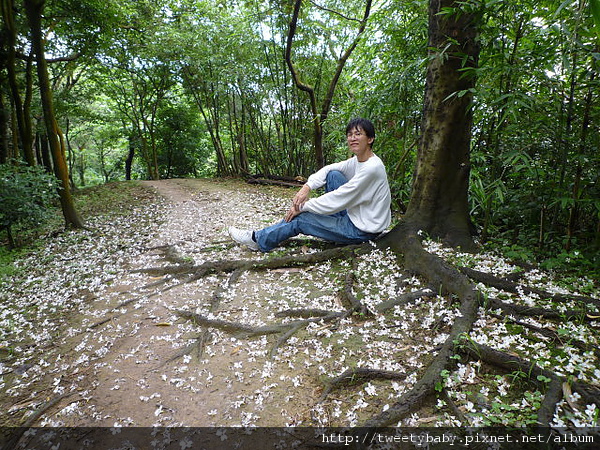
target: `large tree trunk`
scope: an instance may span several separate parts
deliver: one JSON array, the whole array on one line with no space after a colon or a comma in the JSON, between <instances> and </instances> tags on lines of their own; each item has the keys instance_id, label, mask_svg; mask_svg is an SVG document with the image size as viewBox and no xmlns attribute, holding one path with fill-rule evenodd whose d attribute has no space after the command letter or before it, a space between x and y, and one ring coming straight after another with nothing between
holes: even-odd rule
<instances>
[{"instance_id":1,"label":"large tree trunk","mask_svg":"<svg viewBox=\"0 0 600 450\"><path fill-rule=\"evenodd\" d=\"M474 74L467 69L476 67L479 53L479 48L476 41L478 16L468 11L463 11L450 15L441 12L446 8L460 8L460 2L452 0L431 0L429 8L429 41L430 57L427 74L422 128L410 202L404 220L409 229L420 230L449 244L469 251L474 249L468 203L468 191L470 164L469 160L472 122L472 94L475 84ZM394 241L394 229L387 238Z\"/></svg>"},{"instance_id":2,"label":"large tree trunk","mask_svg":"<svg viewBox=\"0 0 600 450\"><path fill-rule=\"evenodd\" d=\"M59 192L64 219L67 227L83 228L84 224L75 208L74 202L71 193L68 169L65 156L65 145L63 137L55 117L51 87L45 57L41 22L44 0L25 0L24 2L30 26L32 46L36 55L38 77L44 120L54 165L55 176L61 181Z\"/></svg>"}]
</instances>

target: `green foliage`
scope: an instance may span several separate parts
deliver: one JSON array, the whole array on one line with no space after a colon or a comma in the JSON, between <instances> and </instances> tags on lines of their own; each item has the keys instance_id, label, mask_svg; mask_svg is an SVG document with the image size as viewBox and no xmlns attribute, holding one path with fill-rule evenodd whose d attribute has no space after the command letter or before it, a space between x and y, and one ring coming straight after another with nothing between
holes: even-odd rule
<instances>
[{"instance_id":1,"label":"green foliage","mask_svg":"<svg viewBox=\"0 0 600 450\"><path fill-rule=\"evenodd\" d=\"M198 176L209 176L214 175L215 171L210 162L211 150L207 141L204 128L192 105L170 98L168 103L157 112L158 125L157 130L160 137L158 141L158 160L161 176L165 178L184 177L191 175Z\"/></svg>"},{"instance_id":2,"label":"green foliage","mask_svg":"<svg viewBox=\"0 0 600 450\"><path fill-rule=\"evenodd\" d=\"M443 391L448 379L450 375L450 371L445 369L441 371L440 376L441 379L436 382L435 385L435 389L436 391L441 393Z\"/></svg>"},{"instance_id":3,"label":"green foliage","mask_svg":"<svg viewBox=\"0 0 600 450\"><path fill-rule=\"evenodd\" d=\"M593 19L594 19L597 31L600 36L600 0L590 0L590 7Z\"/></svg>"},{"instance_id":4,"label":"green foliage","mask_svg":"<svg viewBox=\"0 0 600 450\"><path fill-rule=\"evenodd\" d=\"M49 217L49 207L57 197L57 181L55 177L49 174L41 167L20 166L13 164L2 164L0 168L0 227L7 230L10 245L14 247L14 241L12 235L12 227L16 225L38 224Z\"/></svg>"},{"instance_id":5,"label":"green foliage","mask_svg":"<svg viewBox=\"0 0 600 450\"><path fill-rule=\"evenodd\" d=\"M16 258L15 250L11 250L4 247L0 247L0 281L4 278L10 277L16 274L17 270L14 265L13 262Z\"/></svg>"},{"instance_id":6,"label":"green foliage","mask_svg":"<svg viewBox=\"0 0 600 450\"><path fill-rule=\"evenodd\" d=\"M489 7L481 32L482 49L477 74L478 83L474 113L474 133L470 198L472 217L484 242L490 240L492 245L506 249L507 255L531 262L544 261L558 270L571 269L579 266L582 272L598 262L600 237L597 232L598 214L597 200L600 196L597 176L599 164L597 125L599 111L590 94L598 90L597 37L590 33L591 21L589 17L568 7L568 2L554 5L546 4L497 2ZM557 255L574 253L578 249L581 257L568 259Z\"/></svg>"}]
</instances>

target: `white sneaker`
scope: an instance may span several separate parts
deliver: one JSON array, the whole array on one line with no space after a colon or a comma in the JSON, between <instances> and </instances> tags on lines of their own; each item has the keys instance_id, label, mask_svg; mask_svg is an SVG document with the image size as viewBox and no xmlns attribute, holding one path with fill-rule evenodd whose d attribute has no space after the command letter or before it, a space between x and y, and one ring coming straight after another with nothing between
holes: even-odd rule
<instances>
[{"instance_id":1,"label":"white sneaker","mask_svg":"<svg viewBox=\"0 0 600 450\"><path fill-rule=\"evenodd\" d=\"M228 231L231 238L235 241L240 244L246 245L250 249L255 251L259 250L258 244L252 239L252 230L244 230L233 227L229 227Z\"/></svg>"}]
</instances>

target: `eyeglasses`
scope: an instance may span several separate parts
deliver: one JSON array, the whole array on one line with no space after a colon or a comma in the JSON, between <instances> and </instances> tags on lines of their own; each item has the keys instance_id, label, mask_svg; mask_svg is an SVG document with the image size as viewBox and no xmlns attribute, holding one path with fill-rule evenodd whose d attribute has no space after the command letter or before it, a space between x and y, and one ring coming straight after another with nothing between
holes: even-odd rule
<instances>
[{"instance_id":1,"label":"eyeglasses","mask_svg":"<svg viewBox=\"0 0 600 450\"><path fill-rule=\"evenodd\" d=\"M364 135L364 133L358 131L356 132L351 132L347 134L347 139L357 138L357 139Z\"/></svg>"}]
</instances>

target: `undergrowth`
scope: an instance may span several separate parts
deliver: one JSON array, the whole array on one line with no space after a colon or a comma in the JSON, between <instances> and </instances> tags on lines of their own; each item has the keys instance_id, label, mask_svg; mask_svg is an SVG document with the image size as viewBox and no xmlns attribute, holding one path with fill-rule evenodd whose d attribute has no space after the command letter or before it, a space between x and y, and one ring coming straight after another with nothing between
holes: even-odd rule
<instances>
[{"instance_id":1,"label":"undergrowth","mask_svg":"<svg viewBox=\"0 0 600 450\"><path fill-rule=\"evenodd\" d=\"M73 193L76 208L85 221L99 215L116 216L125 215L140 203L151 202L154 194L138 182L131 182L112 182L107 184L77 189ZM48 218L36 226L20 227L15 227L18 246L14 249L9 249L8 239L3 231L0 235L0 280L17 275L19 269L14 265L14 261L36 249L46 241L52 239L64 231L64 220L59 206L54 206L51 210Z\"/></svg>"}]
</instances>

